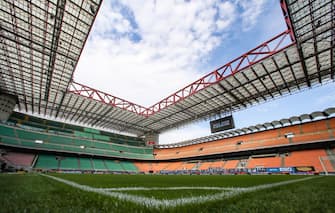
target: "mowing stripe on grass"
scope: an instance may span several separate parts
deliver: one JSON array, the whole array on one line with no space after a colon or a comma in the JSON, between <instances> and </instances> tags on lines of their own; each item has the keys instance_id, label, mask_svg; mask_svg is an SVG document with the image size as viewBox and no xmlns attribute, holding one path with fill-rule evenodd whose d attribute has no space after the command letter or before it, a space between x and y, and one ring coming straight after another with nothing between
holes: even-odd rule
<instances>
[{"instance_id":1,"label":"mowing stripe on grass","mask_svg":"<svg viewBox=\"0 0 335 213\"><path fill-rule=\"evenodd\" d=\"M229 188L229 191L223 189L223 191L219 193L213 195L209 195L192 197L173 199L168 199L162 200L123 193L118 192L114 192L108 191L112 188L96 188L84 185L79 184L71 181L56 177L43 174L41 175L63 183L76 188L89 192L93 192L105 195L127 201L133 202L140 205L144 205L148 207L162 208L175 207L181 205L195 203L202 203L221 199L226 198L230 198L238 195L244 193L249 192L266 189L270 188L289 184L309 180L317 177L316 176L292 180L279 182L275 183L260 185L251 187L241 188ZM176 189L185 188L191 189L198 188L205 188L203 187L172 187ZM144 187L136 187L139 188L146 188ZM151 188L147 189L151 191ZM161 188L164 190L167 188ZM141 189L137 189L140 191Z\"/></svg>"}]
</instances>

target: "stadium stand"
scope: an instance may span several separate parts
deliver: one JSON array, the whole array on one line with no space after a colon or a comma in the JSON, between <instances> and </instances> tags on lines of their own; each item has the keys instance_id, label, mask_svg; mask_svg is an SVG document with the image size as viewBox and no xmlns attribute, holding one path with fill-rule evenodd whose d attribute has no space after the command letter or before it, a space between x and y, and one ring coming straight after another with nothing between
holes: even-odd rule
<instances>
[{"instance_id":1,"label":"stadium stand","mask_svg":"<svg viewBox=\"0 0 335 213\"><path fill-rule=\"evenodd\" d=\"M141 162L134 162L134 164L137 168L138 171L145 173L150 173L148 172L153 171L152 168L152 167L151 163Z\"/></svg>"},{"instance_id":2,"label":"stadium stand","mask_svg":"<svg viewBox=\"0 0 335 213\"><path fill-rule=\"evenodd\" d=\"M237 166L239 162L239 160L227 160L225 163L224 167L222 168L227 169L233 169L237 168Z\"/></svg>"},{"instance_id":3,"label":"stadium stand","mask_svg":"<svg viewBox=\"0 0 335 213\"><path fill-rule=\"evenodd\" d=\"M40 154L38 157L35 167L37 169L45 169L49 170L55 169L59 169L59 162L57 158L56 160L56 156L52 155Z\"/></svg>"},{"instance_id":4,"label":"stadium stand","mask_svg":"<svg viewBox=\"0 0 335 213\"><path fill-rule=\"evenodd\" d=\"M212 166L214 162L202 162L201 164L200 162L199 170L203 170L208 169L212 167L215 167L213 166Z\"/></svg>"},{"instance_id":5,"label":"stadium stand","mask_svg":"<svg viewBox=\"0 0 335 213\"><path fill-rule=\"evenodd\" d=\"M1 133L0 143L17 147L32 148L42 150L46 150L61 151L73 153L81 153L102 156L120 157L134 159L153 159L153 148L144 146L144 141L140 138L119 135L112 133L108 133L104 131L57 122L43 119L18 113L13 113L8 122L4 124L0 124L0 129Z\"/></svg>"},{"instance_id":6,"label":"stadium stand","mask_svg":"<svg viewBox=\"0 0 335 213\"><path fill-rule=\"evenodd\" d=\"M92 162L90 158L80 158L79 163L80 166L80 170L93 170L93 167Z\"/></svg>"},{"instance_id":7,"label":"stadium stand","mask_svg":"<svg viewBox=\"0 0 335 213\"><path fill-rule=\"evenodd\" d=\"M269 130L264 130L252 133L246 133L243 135L235 135L222 139L195 144L179 145L179 147L174 147L172 144L171 148L165 147L157 147L154 151L155 159L162 160L184 158L196 156L203 156L224 153L237 152L237 151L261 149L269 147L274 147L295 144L310 143L318 141L330 140L334 139L334 128L335 118L331 118L327 119L314 121L298 124L294 124L291 126L284 126Z\"/></svg>"},{"instance_id":8,"label":"stadium stand","mask_svg":"<svg viewBox=\"0 0 335 213\"><path fill-rule=\"evenodd\" d=\"M94 170L107 170L107 169L103 160L101 159L92 159L93 165Z\"/></svg>"},{"instance_id":9,"label":"stadium stand","mask_svg":"<svg viewBox=\"0 0 335 213\"><path fill-rule=\"evenodd\" d=\"M327 156L326 150L322 149L318 149L316 150L308 150L291 152L285 159L285 166L289 167L290 166L314 166L315 170L320 172L329 171L334 171L334 169L330 163L329 161L323 162L323 166L320 159L320 157L325 156Z\"/></svg>"},{"instance_id":10,"label":"stadium stand","mask_svg":"<svg viewBox=\"0 0 335 213\"><path fill-rule=\"evenodd\" d=\"M261 168L296 167L313 166L317 172L335 172L335 163L333 158L335 151L333 143L334 139L335 118L329 117L323 119L313 120L313 114L290 118L218 134L215 140L211 140L212 136L207 137L205 141L201 140L194 144L184 143L168 146L144 147L138 143L134 147L135 142L126 142L127 136L118 136L113 133L106 133L99 130L46 120L16 113L9 122L0 124L0 145L10 150L6 155L2 154L0 160L10 162L16 165L22 164L31 166L37 170L52 170L72 172L97 172L160 173L164 171L219 171L230 171L234 172L247 169ZM119 137L119 143L114 142L111 138ZM310 144L319 144L315 147L305 147ZM270 152L262 153L267 149L273 150ZM234 153L244 153L233 157ZM20 153L23 148L27 153ZM26 149L31 150L31 155ZM285 151L280 151L283 147ZM125 159L131 159L133 162Z\"/></svg>"},{"instance_id":11,"label":"stadium stand","mask_svg":"<svg viewBox=\"0 0 335 213\"><path fill-rule=\"evenodd\" d=\"M65 169L78 170L79 170L79 163L77 158L73 157L65 157L60 160L60 164L59 168Z\"/></svg>"},{"instance_id":12,"label":"stadium stand","mask_svg":"<svg viewBox=\"0 0 335 213\"><path fill-rule=\"evenodd\" d=\"M240 169L268 168L276 168L283 167L281 168L294 167L314 167L317 172L335 172L334 166L331 161L327 157L327 153L325 149L314 149L312 150L308 150L294 151L289 153L281 154L272 154L249 156L248 158L228 160L222 160L222 159L207 161L199 161L198 163L192 162L185 162L181 161L173 162L158 162L154 163L144 162L139 162L135 163L135 164L140 172L148 173L151 169L154 173L159 173L163 171L177 171L194 170L192 169L201 170L209 170L213 169L238 171ZM325 159L320 159L321 157L325 157Z\"/></svg>"},{"instance_id":13,"label":"stadium stand","mask_svg":"<svg viewBox=\"0 0 335 213\"><path fill-rule=\"evenodd\" d=\"M108 170L113 171L123 171L123 169L120 163L116 161L110 160L105 160L105 163Z\"/></svg>"},{"instance_id":14,"label":"stadium stand","mask_svg":"<svg viewBox=\"0 0 335 213\"><path fill-rule=\"evenodd\" d=\"M82 157L67 156L63 156L52 154L39 154L34 168L38 170L46 170L53 171L51 170L64 171L85 171L92 172L96 171L113 172L138 172L138 170L134 163L129 161L119 161L107 159L88 158Z\"/></svg>"},{"instance_id":15,"label":"stadium stand","mask_svg":"<svg viewBox=\"0 0 335 213\"><path fill-rule=\"evenodd\" d=\"M189 162L184 162L182 166L182 169L185 170L191 170L195 168L196 164L197 163Z\"/></svg>"},{"instance_id":16,"label":"stadium stand","mask_svg":"<svg viewBox=\"0 0 335 213\"><path fill-rule=\"evenodd\" d=\"M135 167L134 163L127 161L121 161L119 162L124 171L131 172L137 172L138 170L136 166Z\"/></svg>"},{"instance_id":17,"label":"stadium stand","mask_svg":"<svg viewBox=\"0 0 335 213\"><path fill-rule=\"evenodd\" d=\"M28 167L32 166L32 164L35 158L35 154L25 153L9 152L4 155L1 156L8 162L14 165L26 167Z\"/></svg>"},{"instance_id":18,"label":"stadium stand","mask_svg":"<svg viewBox=\"0 0 335 213\"><path fill-rule=\"evenodd\" d=\"M268 157L253 157L252 155L248 161L248 163L246 168L260 168L279 167L284 167L284 165L281 165L282 158L278 156Z\"/></svg>"}]
</instances>

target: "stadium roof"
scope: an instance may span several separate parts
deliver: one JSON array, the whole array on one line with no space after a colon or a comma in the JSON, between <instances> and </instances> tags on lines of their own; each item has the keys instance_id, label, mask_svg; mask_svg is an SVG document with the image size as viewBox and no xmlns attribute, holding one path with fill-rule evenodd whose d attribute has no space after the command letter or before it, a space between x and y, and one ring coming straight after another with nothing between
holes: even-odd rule
<instances>
[{"instance_id":1,"label":"stadium roof","mask_svg":"<svg viewBox=\"0 0 335 213\"><path fill-rule=\"evenodd\" d=\"M73 74L87 38L101 4L101 0L78 0L24 1L2 0L0 12L0 61L1 65L0 78L0 91L18 96L19 102L17 110L66 120L96 127L119 130L140 135L147 133L158 133L188 122L232 111L243 109L255 104L334 80L335 65L334 54L334 9L334 0L310 0L306 1L280 0L281 5L287 26L287 30L201 78L154 105L150 107L144 107L73 81Z\"/></svg>"}]
</instances>

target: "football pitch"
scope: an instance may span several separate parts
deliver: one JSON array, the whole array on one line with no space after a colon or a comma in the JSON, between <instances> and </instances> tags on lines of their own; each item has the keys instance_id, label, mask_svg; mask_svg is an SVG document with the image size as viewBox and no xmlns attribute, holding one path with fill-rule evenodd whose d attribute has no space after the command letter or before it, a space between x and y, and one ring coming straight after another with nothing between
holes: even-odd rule
<instances>
[{"instance_id":1,"label":"football pitch","mask_svg":"<svg viewBox=\"0 0 335 213\"><path fill-rule=\"evenodd\" d=\"M194 175L107 175L73 174L1 174L0 179L0 212L334 212L335 206L335 176L300 176L278 175L234 175L230 176L210 175L206 176Z\"/></svg>"}]
</instances>

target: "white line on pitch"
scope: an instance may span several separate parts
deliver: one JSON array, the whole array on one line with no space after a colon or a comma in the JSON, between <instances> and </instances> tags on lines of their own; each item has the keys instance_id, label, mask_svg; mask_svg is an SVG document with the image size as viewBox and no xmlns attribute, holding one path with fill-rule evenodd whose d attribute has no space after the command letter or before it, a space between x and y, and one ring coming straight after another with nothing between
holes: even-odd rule
<instances>
[{"instance_id":1,"label":"white line on pitch","mask_svg":"<svg viewBox=\"0 0 335 213\"><path fill-rule=\"evenodd\" d=\"M101 189L109 191L142 191L161 190L221 190L219 191L226 190L238 190L236 189L243 190L248 188L232 187L194 187L190 186L192 187L127 187L109 188L99 188Z\"/></svg>"},{"instance_id":2,"label":"white line on pitch","mask_svg":"<svg viewBox=\"0 0 335 213\"><path fill-rule=\"evenodd\" d=\"M76 188L89 192L93 192L105 195L127 201L133 202L140 205L144 205L148 207L156 207L156 208L160 207L164 208L169 207L173 207L186 204L197 203L202 203L221 199L225 198L229 198L246 192L250 192L289 184L304 181L309 180L316 177L309 177L298 179L262 185L245 188L236 188L232 189L231 187L229 191L224 191L211 195L192 197L173 199L158 200L158 199L151 198L139 196L127 194L126 193L114 192L109 191L103 188L96 188L84 185L81 185L77 183L60 178L43 174L41 175L55 180ZM179 186L175 188L180 188Z\"/></svg>"}]
</instances>

